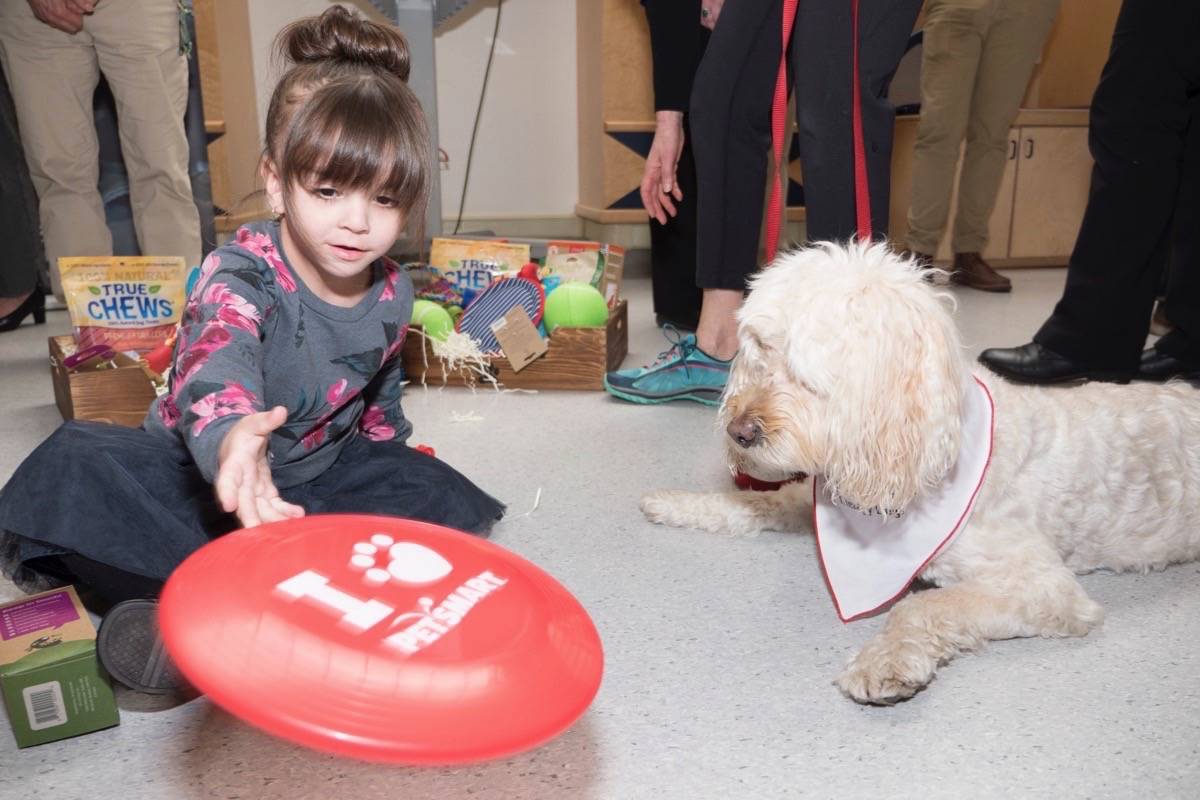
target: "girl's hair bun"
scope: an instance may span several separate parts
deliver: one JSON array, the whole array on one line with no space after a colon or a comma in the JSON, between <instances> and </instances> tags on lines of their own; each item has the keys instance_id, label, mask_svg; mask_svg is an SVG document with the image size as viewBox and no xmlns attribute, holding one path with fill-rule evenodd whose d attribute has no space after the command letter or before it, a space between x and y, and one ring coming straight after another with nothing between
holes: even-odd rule
<instances>
[{"instance_id":1,"label":"girl's hair bun","mask_svg":"<svg viewBox=\"0 0 1200 800\"><path fill-rule=\"evenodd\" d=\"M407 83L410 67L409 51L405 38L397 29L358 17L340 5L333 5L319 16L302 19L290 25L278 35L279 50L295 64L337 63L357 65L391 73Z\"/></svg>"}]
</instances>

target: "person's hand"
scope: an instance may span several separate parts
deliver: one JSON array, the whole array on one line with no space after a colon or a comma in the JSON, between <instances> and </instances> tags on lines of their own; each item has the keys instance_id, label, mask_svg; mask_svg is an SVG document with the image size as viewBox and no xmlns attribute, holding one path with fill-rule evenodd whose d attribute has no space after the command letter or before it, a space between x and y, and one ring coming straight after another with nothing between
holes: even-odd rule
<instances>
[{"instance_id":1,"label":"person's hand","mask_svg":"<svg viewBox=\"0 0 1200 800\"><path fill-rule=\"evenodd\" d=\"M95 3L90 0L27 0L28 3L36 18L43 23L69 34L79 33L83 26L83 15L93 11Z\"/></svg>"},{"instance_id":2,"label":"person's hand","mask_svg":"<svg viewBox=\"0 0 1200 800\"><path fill-rule=\"evenodd\" d=\"M676 170L684 142L682 111L658 111L656 115L656 128L650 151L647 157L640 189L642 202L650 216L662 224L677 213L672 198L677 202L682 200L683 196L676 179Z\"/></svg>"},{"instance_id":3,"label":"person's hand","mask_svg":"<svg viewBox=\"0 0 1200 800\"><path fill-rule=\"evenodd\" d=\"M715 27L722 8L724 0L702 0L701 7L701 25L712 31Z\"/></svg>"},{"instance_id":4,"label":"person's hand","mask_svg":"<svg viewBox=\"0 0 1200 800\"><path fill-rule=\"evenodd\" d=\"M245 416L230 429L222 441L218 455L218 469L215 484L217 497L226 512L235 512L243 527L252 527L263 523L303 517L305 513L303 508L283 500L273 482L267 456L270 433L286 422L287 414L285 407L277 406L270 410Z\"/></svg>"}]
</instances>

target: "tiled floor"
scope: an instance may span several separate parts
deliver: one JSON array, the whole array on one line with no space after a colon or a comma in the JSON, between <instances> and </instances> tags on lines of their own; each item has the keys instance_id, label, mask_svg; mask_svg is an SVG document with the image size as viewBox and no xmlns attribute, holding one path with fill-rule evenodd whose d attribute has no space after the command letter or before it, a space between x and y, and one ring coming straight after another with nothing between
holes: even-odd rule
<instances>
[{"instance_id":1,"label":"tiled floor","mask_svg":"<svg viewBox=\"0 0 1200 800\"><path fill-rule=\"evenodd\" d=\"M657 528L642 520L636 500L648 487L726 487L712 410L695 404L640 408L595 393L508 394L413 388L405 402L416 436L522 514L542 489L540 509L504 523L492 538L552 572L589 608L606 646L605 681L591 709L570 731L537 751L505 761L455 769L415 769L363 764L314 753L261 734L201 699L167 710L152 710L125 694L122 724L114 729L18 752L6 729L0 731L0 798L362 798L592 798L617 800L681 798L1196 798L1200 794L1200 564L1146 576L1087 576L1082 582L1108 612L1105 627L1085 639L1004 641L946 667L930 689L897 708L865 708L844 699L830 683L842 664L882 623L878 618L847 625L838 622L822 581L811 536L788 533L739 538ZM47 373L46 335L69 330L63 311L46 326L0 335L0 480L59 422ZM1027 342L1062 290L1062 270L1013 272L1017 288L1010 296L958 291L958 317L972 355L984 346ZM633 278L626 288L631 304L631 365L651 359L665 344L651 324L648 281ZM47 499L69 497L70 487L51 487ZM469 411L482 421L455 422Z\"/></svg>"}]
</instances>

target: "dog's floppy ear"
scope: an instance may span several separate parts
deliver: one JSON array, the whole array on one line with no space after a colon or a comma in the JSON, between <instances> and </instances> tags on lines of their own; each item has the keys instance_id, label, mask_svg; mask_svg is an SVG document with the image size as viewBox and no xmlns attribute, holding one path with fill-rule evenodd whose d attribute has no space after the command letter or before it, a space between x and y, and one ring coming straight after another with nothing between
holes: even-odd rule
<instances>
[{"instance_id":1,"label":"dog's floppy ear","mask_svg":"<svg viewBox=\"0 0 1200 800\"><path fill-rule=\"evenodd\" d=\"M840 352L832 370L827 417L825 482L834 497L862 509L901 511L927 487L939 484L957 457L960 434L960 413L967 376L960 354L956 328L949 312L931 288L921 282L919 274L882 246L850 245L851 270L862 269L861 274L850 276L847 292L841 293L841 309L831 309L828 322L838 327L835 346Z\"/></svg>"}]
</instances>

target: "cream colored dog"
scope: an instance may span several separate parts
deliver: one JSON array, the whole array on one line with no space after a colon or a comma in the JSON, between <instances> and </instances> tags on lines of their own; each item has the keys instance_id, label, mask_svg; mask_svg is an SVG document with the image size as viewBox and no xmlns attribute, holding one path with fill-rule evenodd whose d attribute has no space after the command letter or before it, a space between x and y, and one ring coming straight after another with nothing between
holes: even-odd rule
<instances>
[{"instance_id":1,"label":"cream colored dog","mask_svg":"<svg viewBox=\"0 0 1200 800\"><path fill-rule=\"evenodd\" d=\"M935 588L908 594L893 606L882 631L864 646L835 683L858 702L887 704L910 697L931 682L939 665L990 640L1034 636L1085 636L1104 615L1074 576L1097 570L1146 572L1200 557L1200 392L1185 384L1116 386L1101 384L1046 389L1015 386L979 368L994 401L995 415L990 466L966 527L919 574ZM882 245L821 245L782 256L756 277L739 317L740 348L720 409L731 469L774 481L802 473L820 476L831 497L850 507L898 512L943 480L959 453L960 416L970 375L946 298L923 281L917 269ZM727 532L811 530L813 489L808 480L776 492L699 493L661 490L642 499L642 511L655 523Z\"/></svg>"}]
</instances>

